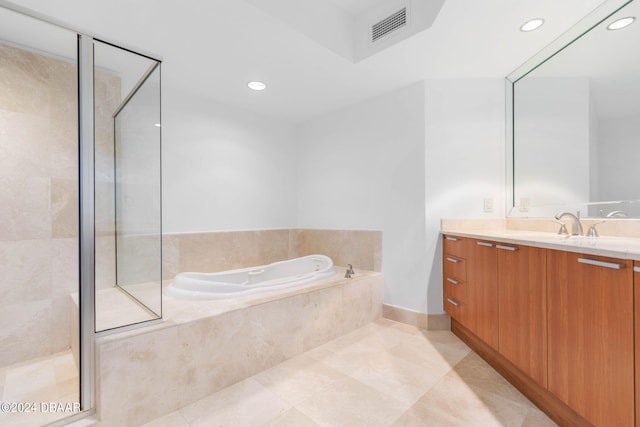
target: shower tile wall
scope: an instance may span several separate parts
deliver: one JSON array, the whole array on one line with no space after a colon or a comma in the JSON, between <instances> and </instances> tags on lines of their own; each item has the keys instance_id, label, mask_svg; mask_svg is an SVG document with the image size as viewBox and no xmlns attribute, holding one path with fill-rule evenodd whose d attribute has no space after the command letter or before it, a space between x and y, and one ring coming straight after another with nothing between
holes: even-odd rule
<instances>
[{"instance_id":1,"label":"shower tile wall","mask_svg":"<svg viewBox=\"0 0 640 427\"><path fill-rule=\"evenodd\" d=\"M4 325L0 332L0 366L31 358L46 355L69 348L69 293L77 291L77 241L75 237L77 226L77 156L76 65L9 47L0 45L0 324Z\"/></svg>"},{"instance_id":2,"label":"shower tile wall","mask_svg":"<svg viewBox=\"0 0 640 427\"><path fill-rule=\"evenodd\" d=\"M120 104L122 99L120 78L103 71L95 72L95 211L96 255L95 267L96 271L96 290L111 287L116 283L115 260L115 221L114 168L114 128L113 113Z\"/></svg>"},{"instance_id":3,"label":"shower tile wall","mask_svg":"<svg viewBox=\"0 0 640 427\"><path fill-rule=\"evenodd\" d=\"M77 231L78 227L77 98L76 65L71 63L0 44L0 324L4 325L0 332L0 366L65 350L70 347L70 293L78 291L78 258ZM104 261L102 269L104 277L114 277L110 263ZM109 135L104 134L103 144L110 144Z\"/></svg>"}]
</instances>

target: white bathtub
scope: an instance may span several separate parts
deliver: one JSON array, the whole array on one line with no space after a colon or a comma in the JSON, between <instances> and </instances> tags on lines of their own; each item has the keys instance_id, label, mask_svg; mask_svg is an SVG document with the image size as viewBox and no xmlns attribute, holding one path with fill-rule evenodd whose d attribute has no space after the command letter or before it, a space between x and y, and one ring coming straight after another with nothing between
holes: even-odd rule
<instances>
[{"instance_id":1,"label":"white bathtub","mask_svg":"<svg viewBox=\"0 0 640 427\"><path fill-rule=\"evenodd\" d=\"M167 288L165 292L167 296L182 299L218 299L231 298L273 290L289 288L320 281L335 275L332 259L324 255L311 255L303 257L273 263L268 265L213 273L205 273L187 272L178 274Z\"/></svg>"}]
</instances>

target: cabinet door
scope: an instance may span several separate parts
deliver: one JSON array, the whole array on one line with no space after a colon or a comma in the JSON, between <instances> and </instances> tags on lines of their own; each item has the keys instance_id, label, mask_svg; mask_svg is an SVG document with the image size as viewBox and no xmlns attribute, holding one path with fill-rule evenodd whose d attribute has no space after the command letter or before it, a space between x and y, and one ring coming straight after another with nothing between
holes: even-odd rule
<instances>
[{"instance_id":1,"label":"cabinet door","mask_svg":"<svg viewBox=\"0 0 640 427\"><path fill-rule=\"evenodd\" d=\"M635 378L636 390L637 390L635 398L636 425L640 427L640 261L634 261L634 297L635 303L634 307L635 335Z\"/></svg>"},{"instance_id":2,"label":"cabinet door","mask_svg":"<svg viewBox=\"0 0 640 427\"><path fill-rule=\"evenodd\" d=\"M498 350L498 307L497 256L495 244L491 242L472 239L468 239L467 254L467 285L466 289L467 309L467 322L465 326L492 347Z\"/></svg>"},{"instance_id":3,"label":"cabinet door","mask_svg":"<svg viewBox=\"0 0 640 427\"><path fill-rule=\"evenodd\" d=\"M546 270L546 249L504 244L497 244L499 319L499 352L542 386L547 387L547 373Z\"/></svg>"},{"instance_id":4,"label":"cabinet door","mask_svg":"<svg viewBox=\"0 0 640 427\"><path fill-rule=\"evenodd\" d=\"M594 425L601 426L631 426L634 422L634 408L633 275L631 261L611 259L558 251L547 250L548 331L548 389Z\"/></svg>"}]
</instances>

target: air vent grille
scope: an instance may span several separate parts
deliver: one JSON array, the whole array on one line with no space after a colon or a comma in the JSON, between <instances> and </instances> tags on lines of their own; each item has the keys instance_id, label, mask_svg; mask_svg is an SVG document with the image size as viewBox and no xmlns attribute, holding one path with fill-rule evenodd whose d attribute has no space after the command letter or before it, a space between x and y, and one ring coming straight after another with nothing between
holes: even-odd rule
<instances>
[{"instance_id":1,"label":"air vent grille","mask_svg":"<svg viewBox=\"0 0 640 427\"><path fill-rule=\"evenodd\" d=\"M406 6L400 10L396 12L388 17L380 21L372 26L372 42L376 41L388 34L406 25L407 21L407 11Z\"/></svg>"}]
</instances>

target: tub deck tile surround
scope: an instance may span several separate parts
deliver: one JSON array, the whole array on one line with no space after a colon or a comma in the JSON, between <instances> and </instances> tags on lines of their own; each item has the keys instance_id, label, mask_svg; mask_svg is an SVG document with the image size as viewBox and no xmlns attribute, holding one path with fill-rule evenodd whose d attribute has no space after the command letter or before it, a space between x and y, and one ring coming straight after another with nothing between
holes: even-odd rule
<instances>
[{"instance_id":1,"label":"tub deck tile surround","mask_svg":"<svg viewBox=\"0 0 640 427\"><path fill-rule=\"evenodd\" d=\"M181 272L193 271L198 272L214 272L263 265L278 261L314 254L323 254L331 257L335 265L344 265L351 264L358 269L372 271L382 271L382 231L356 230L285 229L284 229L274 230L246 230L191 233L167 233L163 235L163 279L171 279Z\"/></svg>"},{"instance_id":2,"label":"tub deck tile surround","mask_svg":"<svg viewBox=\"0 0 640 427\"><path fill-rule=\"evenodd\" d=\"M354 330L381 317L382 311L383 277L380 273L357 270L353 279L344 279L344 269L338 267L336 275L327 282L291 290L278 294L251 295L232 301L180 301L167 298L165 302L165 320L162 324L102 337L97 340L98 384L97 410L102 426L138 425L181 408L233 384Z\"/></svg>"},{"instance_id":3,"label":"tub deck tile surround","mask_svg":"<svg viewBox=\"0 0 640 427\"><path fill-rule=\"evenodd\" d=\"M277 261L288 259L289 234L290 230L250 230L173 234L178 241L179 258L178 263L180 273L189 271L202 272L223 271L240 268L267 264Z\"/></svg>"},{"instance_id":4,"label":"tub deck tile surround","mask_svg":"<svg viewBox=\"0 0 640 427\"><path fill-rule=\"evenodd\" d=\"M336 265L344 265L351 264L357 268L373 271L382 271L382 232L378 231L358 230L335 230L313 229L296 229L295 233L296 237L296 252L301 256L319 253L330 256Z\"/></svg>"}]
</instances>

